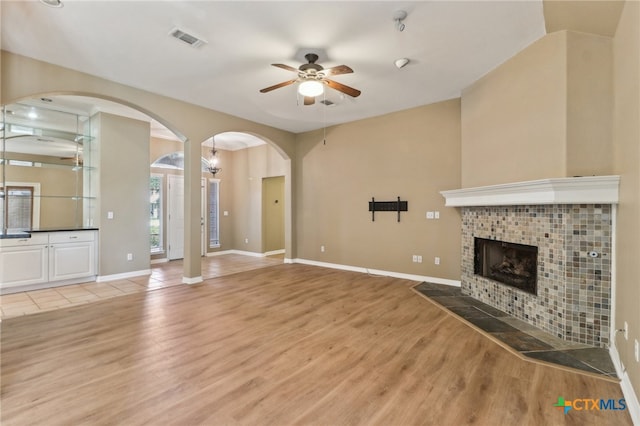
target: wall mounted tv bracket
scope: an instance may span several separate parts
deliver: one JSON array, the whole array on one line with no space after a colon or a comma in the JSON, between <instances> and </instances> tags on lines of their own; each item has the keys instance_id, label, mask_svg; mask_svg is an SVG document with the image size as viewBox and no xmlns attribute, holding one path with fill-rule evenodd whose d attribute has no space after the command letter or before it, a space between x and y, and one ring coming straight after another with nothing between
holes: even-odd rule
<instances>
[{"instance_id":1,"label":"wall mounted tv bracket","mask_svg":"<svg viewBox=\"0 0 640 426\"><path fill-rule=\"evenodd\" d=\"M372 212L372 221L375 221L375 211L393 211L397 212L397 222L400 222L400 212L404 212L408 211L408 201L401 201L400 197L397 197L397 201L376 201L373 196L369 204L369 211Z\"/></svg>"}]
</instances>

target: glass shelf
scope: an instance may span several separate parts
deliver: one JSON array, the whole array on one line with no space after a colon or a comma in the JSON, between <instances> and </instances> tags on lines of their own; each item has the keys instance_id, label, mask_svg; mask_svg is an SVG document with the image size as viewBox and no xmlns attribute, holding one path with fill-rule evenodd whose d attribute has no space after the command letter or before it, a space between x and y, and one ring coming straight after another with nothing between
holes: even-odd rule
<instances>
[{"instance_id":1,"label":"glass shelf","mask_svg":"<svg viewBox=\"0 0 640 426\"><path fill-rule=\"evenodd\" d=\"M52 163L40 161L31 161L16 159L7 158L5 159L0 159L0 164L6 163L7 168L12 167L26 167L47 168L67 170L74 171L74 172L91 171L96 170L95 167L80 165L70 164L56 163Z\"/></svg>"}]
</instances>

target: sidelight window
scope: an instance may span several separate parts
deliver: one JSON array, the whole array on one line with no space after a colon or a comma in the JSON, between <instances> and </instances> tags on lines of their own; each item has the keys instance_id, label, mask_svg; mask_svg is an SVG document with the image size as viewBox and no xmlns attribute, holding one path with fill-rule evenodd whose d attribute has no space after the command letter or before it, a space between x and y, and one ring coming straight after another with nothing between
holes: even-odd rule
<instances>
[{"instance_id":1,"label":"sidelight window","mask_svg":"<svg viewBox=\"0 0 640 426\"><path fill-rule=\"evenodd\" d=\"M216 248L220 247L219 226L219 179L210 179L209 182L208 205L209 238L209 248Z\"/></svg>"},{"instance_id":2,"label":"sidelight window","mask_svg":"<svg viewBox=\"0 0 640 426\"><path fill-rule=\"evenodd\" d=\"M162 203L163 181L163 175L152 175L150 179L150 245L151 253L158 253L163 252L163 226Z\"/></svg>"}]
</instances>

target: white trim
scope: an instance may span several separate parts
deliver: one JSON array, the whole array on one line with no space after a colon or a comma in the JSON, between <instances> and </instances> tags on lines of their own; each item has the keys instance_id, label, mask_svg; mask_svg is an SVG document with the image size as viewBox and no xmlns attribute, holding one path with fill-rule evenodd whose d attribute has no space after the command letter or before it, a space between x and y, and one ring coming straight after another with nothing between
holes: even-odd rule
<instances>
[{"instance_id":1,"label":"white trim","mask_svg":"<svg viewBox=\"0 0 640 426\"><path fill-rule=\"evenodd\" d=\"M206 257L218 256L223 255L232 254L236 254L249 256L256 257L263 257L267 256L272 252L264 253L260 253L247 251L237 250L222 250L224 251L208 252L206 255Z\"/></svg>"},{"instance_id":2,"label":"white trim","mask_svg":"<svg viewBox=\"0 0 640 426\"><path fill-rule=\"evenodd\" d=\"M207 252L205 255L205 257L212 257L230 254L233 254L234 250L221 250L223 251Z\"/></svg>"},{"instance_id":3,"label":"white trim","mask_svg":"<svg viewBox=\"0 0 640 426\"><path fill-rule=\"evenodd\" d=\"M428 282L447 285L451 286L460 287L462 283L458 280L454 280L442 278L418 275L391 271L387 271L354 266L315 261L306 259L297 258L285 263L297 263L328 268L377 275L385 276L421 282Z\"/></svg>"},{"instance_id":4,"label":"white trim","mask_svg":"<svg viewBox=\"0 0 640 426\"><path fill-rule=\"evenodd\" d=\"M616 259L617 229L617 205L612 205L612 213L611 217L612 223L612 229L611 233L612 237L611 246L611 290L610 313L610 339L609 352L616 371L617 375L621 380L620 384L632 421L633 425L640 425L640 403L624 366L621 360L616 344L616 338L618 335L618 327L616 321L617 277Z\"/></svg>"},{"instance_id":5,"label":"white trim","mask_svg":"<svg viewBox=\"0 0 640 426\"><path fill-rule=\"evenodd\" d=\"M287 258L285 256L284 261L284 263L287 264L291 264L295 263L295 259Z\"/></svg>"},{"instance_id":6,"label":"white trim","mask_svg":"<svg viewBox=\"0 0 640 426\"><path fill-rule=\"evenodd\" d=\"M147 270L142 270L123 273L108 275L103 276L99 276L96 278L96 282L104 282L117 280L131 278L146 275L151 275L151 269L145 269Z\"/></svg>"},{"instance_id":7,"label":"white trim","mask_svg":"<svg viewBox=\"0 0 640 426\"><path fill-rule=\"evenodd\" d=\"M618 327L616 321L617 278L616 257L616 248L617 240L616 236L617 230L617 205L612 205L611 220L611 258L610 262L611 276L611 296L609 305L611 310L609 314L610 318L609 327L610 334L609 338L610 346L615 342Z\"/></svg>"},{"instance_id":8,"label":"white trim","mask_svg":"<svg viewBox=\"0 0 640 426\"><path fill-rule=\"evenodd\" d=\"M202 276L197 276L199 277L183 277L182 279L182 283L191 285L192 284L197 284L203 282L203 280Z\"/></svg>"},{"instance_id":9,"label":"white trim","mask_svg":"<svg viewBox=\"0 0 640 426\"><path fill-rule=\"evenodd\" d=\"M571 178L555 178L495 185L444 191L440 192L446 200L445 206L453 207L476 206L511 205L569 204L613 204L618 202L619 176L587 176Z\"/></svg>"},{"instance_id":10,"label":"white trim","mask_svg":"<svg viewBox=\"0 0 640 426\"><path fill-rule=\"evenodd\" d=\"M207 178L209 179L202 178L205 182L204 187L204 196L202 199L203 212L202 213L204 219L203 244L205 255L208 255L207 250L210 248L220 248L220 199L219 195L221 178ZM212 183L216 185L216 210L217 208L216 217L217 221L216 226L218 244L210 245L211 236L210 233L211 233L209 217L210 195Z\"/></svg>"},{"instance_id":11,"label":"white trim","mask_svg":"<svg viewBox=\"0 0 640 426\"><path fill-rule=\"evenodd\" d=\"M285 249L278 249L280 250L275 250L269 251L264 253L264 256L269 256L281 254L285 254Z\"/></svg>"},{"instance_id":12,"label":"white trim","mask_svg":"<svg viewBox=\"0 0 640 426\"><path fill-rule=\"evenodd\" d=\"M625 368L620 359L620 357L614 342L609 346L609 352L618 376L621 378L620 384L628 410L634 425L640 425L640 402L635 391Z\"/></svg>"},{"instance_id":13,"label":"white trim","mask_svg":"<svg viewBox=\"0 0 640 426\"><path fill-rule=\"evenodd\" d=\"M152 264L156 264L165 263L169 262L169 259L165 257L165 258L152 259L150 262Z\"/></svg>"}]
</instances>

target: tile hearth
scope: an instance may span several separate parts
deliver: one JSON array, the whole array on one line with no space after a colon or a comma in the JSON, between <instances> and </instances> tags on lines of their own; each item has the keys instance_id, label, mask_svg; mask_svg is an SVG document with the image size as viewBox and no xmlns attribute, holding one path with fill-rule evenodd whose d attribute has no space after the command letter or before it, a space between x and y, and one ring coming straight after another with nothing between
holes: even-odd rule
<instances>
[{"instance_id":1,"label":"tile hearth","mask_svg":"<svg viewBox=\"0 0 640 426\"><path fill-rule=\"evenodd\" d=\"M461 288L444 285L424 282L413 288L427 298L450 312L466 321L525 356L534 359L615 379L617 375L607 349L603 348L596 348L585 344L572 342L561 339L495 308L462 293Z\"/></svg>"}]
</instances>

